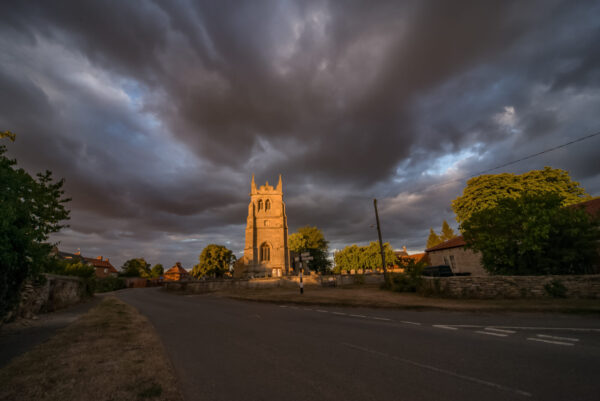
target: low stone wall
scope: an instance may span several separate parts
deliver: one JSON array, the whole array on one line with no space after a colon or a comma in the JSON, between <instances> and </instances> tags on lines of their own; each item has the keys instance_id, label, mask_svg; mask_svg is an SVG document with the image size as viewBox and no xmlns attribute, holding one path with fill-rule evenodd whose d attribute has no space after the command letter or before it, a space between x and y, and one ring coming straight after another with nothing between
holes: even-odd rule
<instances>
[{"instance_id":1,"label":"low stone wall","mask_svg":"<svg viewBox=\"0 0 600 401\"><path fill-rule=\"evenodd\" d=\"M436 278L430 277L424 277L420 292L426 295L435 295L453 298L468 298L483 299L506 298L547 298L559 296L565 296L569 298L600 298L600 275L566 275L562 276L491 276L483 277L467 276Z\"/></svg>"},{"instance_id":2,"label":"low stone wall","mask_svg":"<svg viewBox=\"0 0 600 401\"><path fill-rule=\"evenodd\" d=\"M54 311L78 303L87 296L85 283L81 278L70 276L62 276L49 274L45 274L46 279L45 283L39 285L35 285L29 282L25 283L22 291L19 305L14 313L19 317L30 318L40 313L44 313Z\"/></svg>"},{"instance_id":3,"label":"low stone wall","mask_svg":"<svg viewBox=\"0 0 600 401\"><path fill-rule=\"evenodd\" d=\"M225 279L163 282L163 287L168 291L181 291L191 293L205 293L223 290L246 289L257 289L283 287L294 288L299 288L299 276L283 276L285 277L269 278L239 279ZM303 282L304 286L321 285L343 286L357 284L380 284L384 282L383 274L375 274L339 275L334 275L322 276L314 274L303 276Z\"/></svg>"}]
</instances>

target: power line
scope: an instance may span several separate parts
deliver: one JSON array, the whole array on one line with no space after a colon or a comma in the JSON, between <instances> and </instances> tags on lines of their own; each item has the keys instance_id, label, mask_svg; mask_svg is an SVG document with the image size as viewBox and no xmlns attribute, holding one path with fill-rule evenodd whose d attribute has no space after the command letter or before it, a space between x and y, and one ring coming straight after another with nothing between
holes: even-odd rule
<instances>
[{"instance_id":1,"label":"power line","mask_svg":"<svg viewBox=\"0 0 600 401\"><path fill-rule=\"evenodd\" d=\"M600 131L592 134L584 136L560 145L523 157L519 159L508 162L479 172L469 176L465 176L444 182L436 184L431 185L420 190L415 191L411 191L411 193L420 193L438 187L447 185L455 182L459 182L464 180L468 178L473 178L473 177L488 173L495 170L515 164L541 155L570 145L600 135Z\"/></svg>"}]
</instances>

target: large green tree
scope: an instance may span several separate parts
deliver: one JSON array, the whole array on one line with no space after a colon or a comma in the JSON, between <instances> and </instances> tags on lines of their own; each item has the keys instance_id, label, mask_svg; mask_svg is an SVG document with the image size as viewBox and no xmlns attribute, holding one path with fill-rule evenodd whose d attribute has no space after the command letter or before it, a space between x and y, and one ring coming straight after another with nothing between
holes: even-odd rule
<instances>
[{"instance_id":1,"label":"large green tree","mask_svg":"<svg viewBox=\"0 0 600 401\"><path fill-rule=\"evenodd\" d=\"M164 268L162 264L156 264L152 267L151 272L151 277L156 278L164 274Z\"/></svg>"},{"instance_id":2,"label":"large green tree","mask_svg":"<svg viewBox=\"0 0 600 401\"><path fill-rule=\"evenodd\" d=\"M372 242L367 246L360 246L354 245L348 246L334 254L335 267L334 272L338 273L342 271L347 271L361 269L377 269L382 267L380 249L378 242ZM384 252L387 266L393 266L396 262L396 257L394 252L389 243L384 243Z\"/></svg>"},{"instance_id":3,"label":"large green tree","mask_svg":"<svg viewBox=\"0 0 600 401\"><path fill-rule=\"evenodd\" d=\"M500 199L509 198L515 199L526 193L536 193L545 192L556 193L562 197L563 206L581 202L591 198L579 184L571 179L567 171L546 167L542 170L533 170L520 175L507 173L492 175L483 175L469 179L462 195L455 199L451 204L458 222L463 223L474 213L481 210L494 207Z\"/></svg>"},{"instance_id":4,"label":"large green tree","mask_svg":"<svg viewBox=\"0 0 600 401\"><path fill-rule=\"evenodd\" d=\"M536 194L525 194L517 198L507 198L499 199L494 207L488 208L475 212L461 226L467 246L476 251L481 252L483 267L492 274L525 275L550 274L576 274L596 272L598 267L598 244L600 240L599 216L591 217L582 209L571 207L564 207L564 198L554 193L543 192Z\"/></svg>"},{"instance_id":5,"label":"large green tree","mask_svg":"<svg viewBox=\"0 0 600 401\"><path fill-rule=\"evenodd\" d=\"M199 263L193 267L191 274L196 278L205 277L223 277L224 274L229 271L230 267L235 263L236 258L232 251L222 245L210 244L204 248L199 257Z\"/></svg>"},{"instance_id":6,"label":"large green tree","mask_svg":"<svg viewBox=\"0 0 600 401\"><path fill-rule=\"evenodd\" d=\"M6 147L0 145L0 317L4 316L14 305L18 299L22 283L29 277L35 277L49 262L50 245L45 243L51 233L59 231L63 226L60 222L69 218L69 212L64 206L70 199L64 198L63 179L53 183L51 172L47 171L34 178L21 168L16 168L16 161L5 157ZM13 134L3 133L2 137L7 136L14 140Z\"/></svg>"},{"instance_id":7,"label":"large green tree","mask_svg":"<svg viewBox=\"0 0 600 401\"><path fill-rule=\"evenodd\" d=\"M306 226L298 229L298 232L290 235L288 239L288 246L290 250L296 253L309 252L314 259L308 263L311 270L318 271L322 273L326 272L330 270L331 262L328 257L328 241L326 241L322 232L316 227Z\"/></svg>"},{"instance_id":8,"label":"large green tree","mask_svg":"<svg viewBox=\"0 0 600 401\"><path fill-rule=\"evenodd\" d=\"M150 264L146 262L144 258L135 258L126 261L121 268L123 276L130 277L138 277L147 278L151 277Z\"/></svg>"},{"instance_id":9,"label":"large green tree","mask_svg":"<svg viewBox=\"0 0 600 401\"><path fill-rule=\"evenodd\" d=\"M427 248L431 248L441 243L442 241L440 237L433 229L434 228L430 228L430 232L427 241L426 246Z\"/></svg>"}]
</instances>

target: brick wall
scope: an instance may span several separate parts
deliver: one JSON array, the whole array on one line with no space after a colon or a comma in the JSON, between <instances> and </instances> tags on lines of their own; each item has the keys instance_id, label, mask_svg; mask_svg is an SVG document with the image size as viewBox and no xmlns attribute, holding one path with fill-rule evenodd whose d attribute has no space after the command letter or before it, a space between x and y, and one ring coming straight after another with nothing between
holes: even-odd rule
<instances>
[{"instance_id":1,"label":"brick wall","mask_svg":"<svg viewBox=\"0 0 600 401\"><path fill-rule=\"evenodd\" d=\"M552 297L547 287L555 285L562 286L566 289L566 296L570 298L600 298L600 275L564 275L562 276L495 276L479 277L473 276L436 278L424 277L420 292L426 295L436 295L454 298L476 298L481 299L504 298L539 298Z\"/></svg>"}]
</instances>

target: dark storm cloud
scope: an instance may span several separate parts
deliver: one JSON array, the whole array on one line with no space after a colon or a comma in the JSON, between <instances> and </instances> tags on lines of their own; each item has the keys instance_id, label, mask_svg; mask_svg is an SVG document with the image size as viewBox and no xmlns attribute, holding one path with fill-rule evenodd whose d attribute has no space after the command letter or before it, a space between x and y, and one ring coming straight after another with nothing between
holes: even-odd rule
<instances>
[{"instance_id":1,"label":"dark storm cloud","mask_svg":"<svg viewBox=\"0 0 600 401\"><path fill-rule=\"evenodd\" d=\"M19 134L9 153L31 172L47 169L67 179L66 190L73 197L71 229L56 236L67 247L113 254L119 261L139 255L168 264L180 259L188 267L208 242L226 243L237 252L242 248L250 173L255 173L259 184L283 174L290 230L308 224L321 227L334 248L374 239L372 197L379 197L385 236L394 246L422 250L429 227L439 228L443 219L454 222L449 202L460 193L469 175L598 130L596 114L600 106L600 6L595 2L544 1L536 2L361 2L304 1L300 2L76 1L70 2L2 2L0 36L0 125ZM598 138L503 170L518 172L549 165L566 169L592 193L599 193Z\"/></svg>"}]
</instances>

